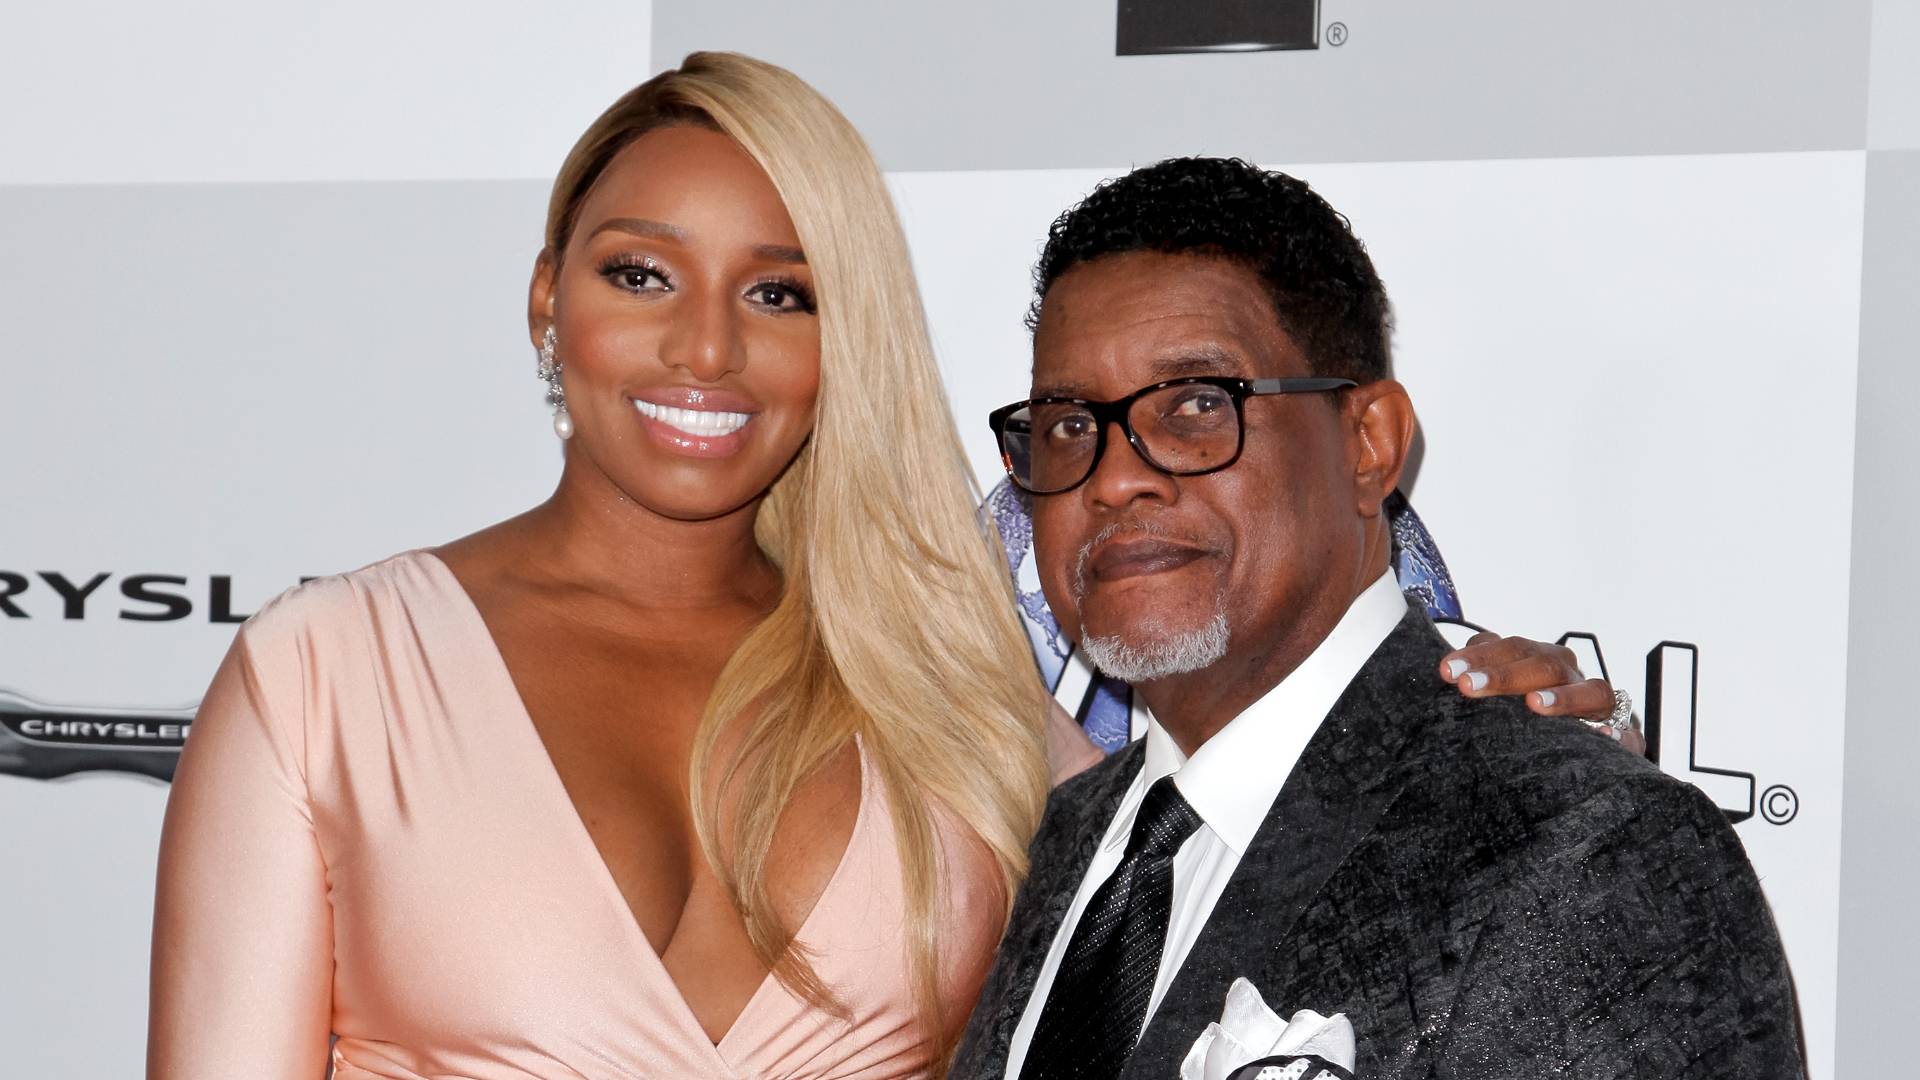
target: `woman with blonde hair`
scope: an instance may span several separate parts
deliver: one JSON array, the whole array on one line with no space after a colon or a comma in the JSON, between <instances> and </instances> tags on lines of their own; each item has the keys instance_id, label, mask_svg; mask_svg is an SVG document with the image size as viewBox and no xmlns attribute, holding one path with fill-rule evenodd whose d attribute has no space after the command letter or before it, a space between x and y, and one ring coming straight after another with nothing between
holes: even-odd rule
<instances>
[{"instance_id":1,"label":"woman with blonde hair","mask_svg":"<svg viewBox=\"0 0 1920 1080\"><path fill-rule=\"evenodd\" d=\"M335 1077L911 1076L937 1071L965 1020L1001 930L1048 787L1046 710L994 536L981 519L933 360L903 238L877 166L855 131L827 101L785 70L739 56L701 53L618 100L579 140L558 175L530 291L529 326L565 450L558 488L542 506L469 537L292 589L242 628L201 709L168 805L156 912L149 1073L156 1077L313 1076L330 1060ZM1057 773L1097 756L1070 731L1056 740Z\"/></svg>"}]
</instances>

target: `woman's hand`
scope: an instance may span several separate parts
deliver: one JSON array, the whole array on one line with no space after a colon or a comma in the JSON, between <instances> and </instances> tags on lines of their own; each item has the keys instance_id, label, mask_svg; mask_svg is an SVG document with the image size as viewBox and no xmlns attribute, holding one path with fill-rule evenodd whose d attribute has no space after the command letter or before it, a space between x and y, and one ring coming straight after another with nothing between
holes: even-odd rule
<instances>
[{"instance_id":1,"label":"woman's hand","mask_svg":"<svg viewBox=\"0 0 1920 1080\"><path fill-rule=\"evenodd\" d=\"M1466 646L1443 657L1440 666L1440 677L1456 686L1462 695L1473 698L1524 694L1527 706L1535 713L1548 716L1568 716L1590 721L1603 721L1614 709L1613 687L1605 680L1585 678L1571 649L1520 637L1505 637L1483 631L1470 638ZM1645 743L1637 719L1622 736L1620 744L1638 754L1645 754Z\"/></svg>"}]
</instances>

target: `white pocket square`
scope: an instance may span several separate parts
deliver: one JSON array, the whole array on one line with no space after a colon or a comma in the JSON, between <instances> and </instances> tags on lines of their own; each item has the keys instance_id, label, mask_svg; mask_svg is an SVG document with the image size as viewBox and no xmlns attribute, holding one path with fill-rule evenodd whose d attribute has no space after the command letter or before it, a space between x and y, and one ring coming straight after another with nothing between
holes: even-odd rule
<instances>
[{"instance_id":1,"label":"white pocket square","mask_svg":"<svg viewBox=\"0 0 1920 1080\"><path fill-rule=\"evenodd\" d=\"M1231 985L1220 1022L1209 1024L1181 1063L1180 1080L1226 1080L1245 1066L1271 1058L1294 1058L1292 1063L1273 1063L1269 1080L1289 1080L1314 1076L1314 1057L1351 1075L1356 1056L1354 1029L1343 1013L1328 1018L1310 1010L1297 1011L1289 1021L1282 1021L1248 980L1240 977ZM1266 1077L1270 1069L1262 1069L1259 1075Z\"/></svg>"}]
</instances>

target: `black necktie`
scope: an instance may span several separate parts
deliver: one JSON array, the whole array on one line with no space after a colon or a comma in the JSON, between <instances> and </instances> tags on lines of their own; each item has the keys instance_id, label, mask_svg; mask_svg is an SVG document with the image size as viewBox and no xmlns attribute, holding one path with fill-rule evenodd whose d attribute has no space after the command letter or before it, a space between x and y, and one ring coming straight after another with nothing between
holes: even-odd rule
<instances>
[{"instance_id":1,"label":"black necktie","mask_svg":"<svg viewBox=\"0 0 1920 1080\"><path fill-rule=\"evenodd\" d=\"M1203 822L1167 776L1153 783L1142 801L1122 860L1092 897L1075 928L1039 1020L1020 1076L1025 1080L1109 1080L1119 1074L1141 1034L1163 952L1172 901L1172 860L1182 845Z\"/></svg>"}]
</instances>

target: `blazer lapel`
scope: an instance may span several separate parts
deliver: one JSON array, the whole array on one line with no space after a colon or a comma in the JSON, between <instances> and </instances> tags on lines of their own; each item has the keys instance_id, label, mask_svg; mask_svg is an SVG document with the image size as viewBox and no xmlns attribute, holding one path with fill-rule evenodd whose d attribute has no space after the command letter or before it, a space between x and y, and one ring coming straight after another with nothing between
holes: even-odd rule
<instances>
[{"instance_id":1,"label":"blazer lapel","mask_svg":"<svg viewBox=\"0 0 1920 1080\"><path fill-rule=\"evenodd\" d=\"M1434 669L1447 646L1423 611L1410 610L1334 705L1298 760L1137 1046L1122 1077L1158 1078L1176 1075L1182 1057L1209 1024L1219 1019L1227 988L1235 977L1246 976L1271 993L1272 971L1291 954L1285 937L1337 867L1368 833L1405 782L1395 766L1416 726L1412 703L1432 701L1440 685ZM1276 1002L1276 1008L1326 1008L1326 1003Z\"/></svg>"},{"instance_id":2,"label":"blazer lapel","mask_svg":"<svg viewBox=\"0 0 1920 1080\"><path fill-rule=\"evenodd\" d=\"M1051 946L1118 805L1144 761L1144 743L1137 742L1054 791L1039 832L1029 850L1030 872L1017 898L993 968L986 981L949 1075L956 1077L1003 1077L1011 1038L1020 1021Z\"/></svg>"}]
</instances>

